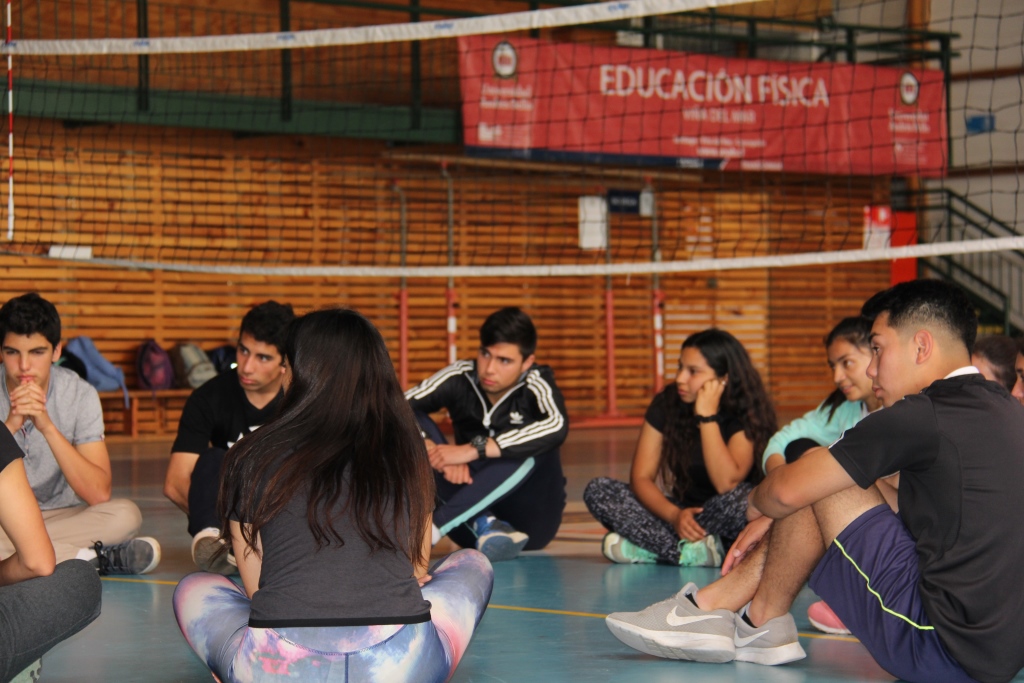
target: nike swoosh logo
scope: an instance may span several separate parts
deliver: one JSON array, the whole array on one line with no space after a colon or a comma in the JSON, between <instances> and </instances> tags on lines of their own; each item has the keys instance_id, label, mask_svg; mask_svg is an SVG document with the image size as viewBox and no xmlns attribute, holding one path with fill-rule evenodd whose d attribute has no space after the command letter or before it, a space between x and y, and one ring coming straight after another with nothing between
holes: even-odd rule
<instances>
[{"instance_id":1,"label":"nike swoosh logo","mask_svg":"<svg viewBox=\"0 0 1024 683\"><path fill-rule=\"evenodd\" d=\"M748 645L769 631L768 630L756 633L750 636L739 638L741 637L736 637L734 640L736 647L744 647Z\"/></svg>"},{"instance_id":2,"label":"nike swoosh logo","mask_svg":"<svg viewBox=\"0 0 1024 683\"><path fill-rule=\"evenodd\" d=\"M720 619L720 616L712 614L689 616L680 616L677 611L679 607L674 607L672 611L666 615L666 621L669 626L681 626L708 620L713 619Z\"/></svg>"}]
</instances>

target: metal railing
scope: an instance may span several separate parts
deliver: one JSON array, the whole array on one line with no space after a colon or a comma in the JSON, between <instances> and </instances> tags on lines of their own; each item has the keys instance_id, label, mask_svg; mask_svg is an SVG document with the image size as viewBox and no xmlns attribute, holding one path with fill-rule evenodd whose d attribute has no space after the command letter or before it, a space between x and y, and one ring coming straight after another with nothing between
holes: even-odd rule
<instances>
[{"instance_id":1,"label":"metal railing","mask_svg":"<svg viewBox=\"0 0 1024 683\"><path fill-rule=\"evenodd\" d=\"M1002 315L1004 331L1008 334L1013 330L1024 330L1024 254L1020 251L1002 251L998 252L960 254L920 259L922 269L942 276L962 286L978 300ZM922 242L939 242L1019 236L1020 232L995 217L964 197L946 188L917 191L909 196L916 200L920 226L919 237Z\"/></svg>"}]
</instances>

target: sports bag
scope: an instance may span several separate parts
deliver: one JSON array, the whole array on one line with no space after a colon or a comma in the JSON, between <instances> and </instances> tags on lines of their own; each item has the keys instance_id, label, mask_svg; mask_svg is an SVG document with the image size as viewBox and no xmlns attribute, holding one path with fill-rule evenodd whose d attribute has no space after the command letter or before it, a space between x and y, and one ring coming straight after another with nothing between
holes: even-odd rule
<instances>
[{"instance_id":1,"label":"sports bag","mask_svg":"<svg viewBox=\"0 0 1024 683\"><path fill-rule=\"evenodd\" d=\"M92 339L86 336L79 336L68 341L65 348L80 360L85 367L86 375L85 380L99 391L113 391L121 388L124 395L125 406L129 406L129 398L123 370L114 365L102 355L96 347Z\"/></svg>"},{"instance_id":2,"label":"sports bag","mask_svg":"<svg viewBox=\"0 0 1024 683\"><path fill-rule=\"evenodd\" d=\"M170 355L174 368L174 374L179 386L187 388L196 388L217 375L216 370L204 351L195 344L189 343L180 343L173 348Z\"/></svg>"},{"instance_id":3,"label":"sports bag","mask_svg":"<svg viewBox=\"0 0 1024 683\"><path fill-rule=\"evenodd\" d=\"M154 391L171 388L174 384L174 368L169 355L154 339L149 339L142 344L138 350L136 358L137 381L140 388Z\"/></svg>"}]
</instances>

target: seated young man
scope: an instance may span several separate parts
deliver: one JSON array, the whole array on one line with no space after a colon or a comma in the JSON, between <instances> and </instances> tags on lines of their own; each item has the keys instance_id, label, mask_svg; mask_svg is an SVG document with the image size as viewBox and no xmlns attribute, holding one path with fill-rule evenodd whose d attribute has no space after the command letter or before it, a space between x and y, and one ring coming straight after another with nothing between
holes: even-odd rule
<instances>
[{"instance_id":1,"label":"seated young man","mask_svg":"<svg viewBox=\"0 0 1024 683\"><path fill-rule=\"evenodd\" d=\"M721 579L699 590L690 583L676 595L641 612L608 615L609 630L632 647L664 657L719 662L734 660L776 665L804 657L790 608L806 579L887 672L906 681L999 683L1011 680L1024 665L1024 636L1016 626L1024 607L1024 595L1017 588L1024 555L1024 531L1019 523L1019 498L1024 482L1024 410L1001 386L986 380L969 362L977 328L976 313L963 291L941 281L920 280L901 284L871 298L862 312L874 320L871 337L873 358L866 371L886 409L867 416L830 447L811 450L794 463L775 468L750 495L751 518L764 515L776 521L738 542L747 555ZM895 473L899 512L888 506L875 480Z\"/></svg>"},{"instance_id":2,"label":"seated young man","mask_svg":"<svg viewBox=\"0 0 1024 683\"><path fill-rule=\"evenodd\" d=\"M0 624L0 681L38 681L42 656L55 645L81 630L99 616L101 604L101 582L94 568L82 560L71 559L57 564L54 548L48 537L43 518L27 478L22 453L11 434L0 429L0 528L11 541L14 551L0 560Z\"/></svg>"},{"instance_id":3,"label":"seated young man","mask_svg":"<svg viewBox=\"0 0 1024 683\"><path fill-rule=\"evenodd\" d=\"M434 543L447 534L462 547L476 547L493 561L514 559L522 549L543 549L554 537L560 524L566 496L559 449L569 431L564 402L550 367L535 364L536 331L531 319L518 308L508 307L491 314L480 329L480 348L476 361L457 361L405 393L421 425L437 484L438 505L434 513ZM446 408L454 426L455 445L448 444L428 414Z\"/></svg>"},{"instance_id":4,"label":"seated young man","mask_svg":"<svg viewBox=\"0 0 1024 683\"><path fill-rule=\"evenodd\" d=\"M220 539L220 521L216 507L220 484L221 463L227 450L244 436L258 428L274 415L282 397L287 370L283 351L289 325L294 318L292 306L268 300L254 307L243 317L237 347L237 367L209 380L190 395L183 409L164 484L164 494L188 516L188 532L193 537L192 557L199 569L228 575L236 571L233 556L226 552Z\"/></svg>"},{"instance_id":5,"label":"seated young man","mask_svg":"<svg viewBox=\"0 0 1024 683\"><path fill-rule=\"evenodd\" d=\"M135 538L142 520L140 509L129 499L111 499L112 476L108 452L105 445L103 416L97 391L74 372L53 364L61 355L61 320L54 305L33 292L11 299L0 308L0 334L5 375L0 403L6 426L25 455L24 463L28 478L42 513L58 562L75 558L91 561L102 573L140 574L152 571L160 562L160 545L150 537ZM9 536L0 533L0 557L14 552Z\"/></svg>"}]
</instances>

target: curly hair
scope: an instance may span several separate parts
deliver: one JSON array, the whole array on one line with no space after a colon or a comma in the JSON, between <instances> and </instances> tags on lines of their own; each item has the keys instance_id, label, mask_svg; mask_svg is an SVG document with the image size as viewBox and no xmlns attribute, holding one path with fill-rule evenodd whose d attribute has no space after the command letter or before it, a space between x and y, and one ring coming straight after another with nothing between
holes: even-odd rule
<instances>
[{"instance_id":1,"label":"curly hair","mask_svg":"<svg viewBox=\"0 0 1024 683\"><path fill-rule=\"evenodd\" d=\"M754 454L763 452L769 439L777 430L776 414L759 375L742 344L730 333L714 328L710 328L689 336L682 345L682 349L693 348L699 351L718 378L727 375L729 379L719 405L719 412L737 417L743 426L743 432L752 443ZM688 472L692 454L700 449L700 435L694 412L694 405L682 401L674 384L669 384L663 391L666 408L666 417L659 474L674 498L682 499L690 482ZM753 467L755 478L760 476L759 468Z\"/></svg>"}]
</instances>

